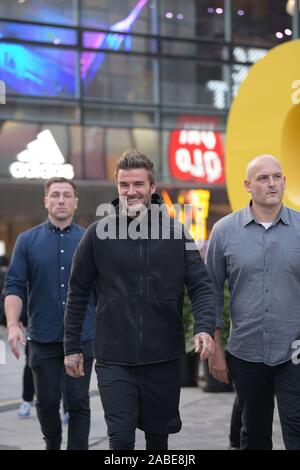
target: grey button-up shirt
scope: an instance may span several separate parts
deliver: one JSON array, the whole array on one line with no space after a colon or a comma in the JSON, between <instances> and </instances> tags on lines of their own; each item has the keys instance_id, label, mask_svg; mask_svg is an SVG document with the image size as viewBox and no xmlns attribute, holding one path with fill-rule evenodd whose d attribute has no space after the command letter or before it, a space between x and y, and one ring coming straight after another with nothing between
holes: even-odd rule
<instances>
[{"instance_id":1,"label":"grey button-up shirt","mask_svg":"<svg viewBox=\"0 0 300 470\"><path fill-rule=\"evenodd\" d=\"M267 230L255 219L248 204L246 208L228 215L216 223L212 231L207 251L207 266L212 278L217 297L217 327L223 327L223 291L225 280L229 281L231 319L232 327L227 349L231 354L244 360L255 362L263 362L268 365L276 365L292 359L292 342L300 338L300 213L284 206L277 218Z\"/></svg>"}]
</instances>

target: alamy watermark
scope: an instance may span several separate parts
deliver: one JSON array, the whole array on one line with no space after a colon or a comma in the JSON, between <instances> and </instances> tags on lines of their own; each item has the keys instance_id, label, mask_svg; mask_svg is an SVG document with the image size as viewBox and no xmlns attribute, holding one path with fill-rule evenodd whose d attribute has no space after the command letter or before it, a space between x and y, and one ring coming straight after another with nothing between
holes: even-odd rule
<instances>
[{"instance_id":1,"label":"alamy watermark","mask_svg":"<svg viewBox=\"0 0 300 470\"><path fill-rule=\"evenodd\" d=\"M6 345L4 341L2 340L0 340L0 365L5 365L6 363Z\"/></svg>"},{"instance_id":2,"label":"alamy watermark","mask_svg":"<svg viewBox=\"0 0 300 470\"><path fill-rule=\"evenodd\" d=\"M296 340L292 343L292 350L293 348L292 356L292 360L293 364L297 365L300 364L300 339Z\"/></svg>"},{"instance_id":3,"label":"alamy watermark","mask_svg":"<svg viewBox=\"0 0 300 470\"><path fill-rule=\"evenodd\" d=\"M292 89L297 90L293 92L291 97L292 103L296 105L300 103L300 80L294 80L292 83Z\"/></svg>"},{"instance_id":4,"label":"alamy watermark","mask_svg":"<svg viewBox=\"0 0 300 470\"><path fill-rule=\"evenodd\" d=\"M0 80L0 104L6 104L6 85L4 81L2 80Z\"/></svg>"},{"instance_id":5,"label":"alamy watermark","mask_svg":"<svg viewBox=\"0 0 300 470\"><path fill-rule=\"evenodd\" d=\"M186 250L199 250L204 240L197 239L193 240L188 231L188 227L192 224L195 233L200 232L203 225L203 208L197 209L191 204L173 204L171 211L166 204L152 204L148 207L141 204L134 207L127 206L126 198L120 198L121 200L119 217L115 207L111 204L102 204L98 206L96 213L97 216L101 217L97 224L96 232L97 236L100 240L130 239L135 240L141 239L164 240L172 240L186 239Z\"/></svg>"}]
</instances>

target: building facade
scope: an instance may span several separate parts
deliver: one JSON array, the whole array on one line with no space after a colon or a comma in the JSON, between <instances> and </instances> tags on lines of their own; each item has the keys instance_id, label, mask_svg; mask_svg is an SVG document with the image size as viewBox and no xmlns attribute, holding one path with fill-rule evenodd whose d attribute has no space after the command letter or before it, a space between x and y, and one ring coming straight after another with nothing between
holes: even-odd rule
<instances>
[{"instance_id":1,"label":"building facade","mask_svg":"<svg viewBox=\"0 0 300 470\"><path fill-rule=\"evenodd\" d=\"M226 193L226 176L224 170L226 121L231 102L250 66L264 56L270 48L299 36L298 0L33 0L1 0L0 7L0 249L10 255L15 239L19 232L43 220L42 191L43 179L56 174L73 178L78 182L80 198L78 221L86 225L95 219L97 206L115 197L113 170L115 161L126 148L135 147L153 159L159 171L159 184L167 202L179 202L197 199L203 205L206 228L203 234L206 239L213 222L230 211ZM190 193L201 188L202 193Z\"/></svg>"}]
</instances>

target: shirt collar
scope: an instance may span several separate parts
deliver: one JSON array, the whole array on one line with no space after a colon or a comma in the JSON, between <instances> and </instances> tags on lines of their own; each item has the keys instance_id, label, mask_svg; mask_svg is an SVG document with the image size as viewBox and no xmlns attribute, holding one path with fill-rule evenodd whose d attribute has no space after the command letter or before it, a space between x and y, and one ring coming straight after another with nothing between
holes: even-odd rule
<instances>
[{"instance_id":1,"label":"shirt collar","mask_svg":"<svg viewBox=\"0 0 300 470\"><path fill-rule=\"evenodd\" d=\"M251 210L251 201L250 201L247 206L243 209L243 226L245 226L249 224L250 222L255 221L254 215L253 214Z\"/></svg>"},{"instance_id":2,"label":"shirt collar","mask_svg":"<svg viewBox=\"0 0 300 470\"><path fill-rule=\"evenodd\" d=\"M74 224L73 225L73 221L69 226L66 227L62 230L51 222L49 219L47 219L46 224L49 229L54 232L69 232L72 228Z\"/></svg>"},{"instance_id":3,"label":"shirt collar","mask_svg":"<svg viewBox=\"0 0 300 470\"><path fill-rule=\"evenodd\" d=\"M252 202L251 200L245 208L244 207L243 218L243 226L249 225L248 224L253 221L257 222L251 209ZM283 205L280 211L273 224L275 224L280 220L286 225L290 225L290 217L289 213L288 208Z\"/></svg>"}]
</instances>

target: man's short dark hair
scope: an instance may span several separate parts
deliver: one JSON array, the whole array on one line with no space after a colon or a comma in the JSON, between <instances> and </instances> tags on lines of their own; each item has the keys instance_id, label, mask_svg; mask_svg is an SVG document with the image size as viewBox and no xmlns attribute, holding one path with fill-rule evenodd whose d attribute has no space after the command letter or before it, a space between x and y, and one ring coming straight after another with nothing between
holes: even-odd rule
<instances>
[{"instance_id":1,"label":"man's short dark hair","mask_svg":"<svg viewBox=\"0 0 300 470\"><path fill-rule=\"evenodd\" d=\"M120 169L126 170L142 168L146 169L148 171L150 183L152 186L156 181L156 170L152 161L145 155L134 149L126 149L123 153L117 162L115 166L114 176L117 181L118 173Z\"/></svg>"},{"instance_id":2,"label":"man's short dark hair","mask_svg":"<svg viewBox=\"0 0 300 470\"><path fill-rule=\"evenodd\" d=\"M71 180L63 177L51 177L53 178L49 178L44 184L44 193L46 197L48 193L51 185L55 183L68 183L73 187L76 198L77 196L77 188L74 182L74 181Z\"/></svg>"}]
</instances>

